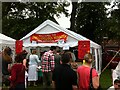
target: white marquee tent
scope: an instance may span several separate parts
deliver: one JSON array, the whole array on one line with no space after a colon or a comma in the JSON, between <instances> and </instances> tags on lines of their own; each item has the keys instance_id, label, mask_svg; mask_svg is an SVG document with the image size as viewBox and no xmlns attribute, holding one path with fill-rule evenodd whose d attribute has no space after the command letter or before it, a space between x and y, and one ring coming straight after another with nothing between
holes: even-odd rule
<instances>
[{"instance_id":1,"label":"white marquee tent","mask_svg":"<svg viewBox=\"0 0 120 90\"><path fill-rule=\"evenodd\" d=\"M34 47L41 46L39 47L52 46L58 46L62 47L66 45L71 46L69 47L73 47L78 46L78 41L83 40L88 40L90 39L88 39L85 37L74 32L64 28L60 26L52 21L48 20L47 20L41 24L36 28L21 39L22 41L23 39L23 46L26 47ZM47 34L56 33L59 32L63 32L68 35L68 37L66 43L62 44L54 43L31 43L30 38L31 35L34 34ZM96 69L100 74L101 70L102 56L101 53L101 46L94 42L90 40L90 48L90 52L92 52L95 57L95 65Z\"/></svg>"},{"instance_id":2,"label":"white marquee tent","mask_svg":"<svg viewBox=\"0 0 120 90\"><path fill-rule=\"evenodd\" d=\"M15 51L15 42L16 40L1 33L0 34L0 50L1 52L3 48L4 49L6 46L11 48L13 52L13 57L14 59Z\"/></svg>"},{"instance_id":3,"label":"white marquee tent","mask_svg":"<svg viewBox=\"0 0 120 90\"><path fill-rule=\"evenodd\" d=\"M16 40L1 33L0 34L0 51L2 51L2 49L3 49L7 46L11 48L13 51L15 48L15 42Z\"/></svg>"},{"instance_id":4,"label":"white marquee tent","mask_svg":"<svg viewBox=\"0 0 120 90\"><path fill-rule=\"evenodd\" d=\"M15 45L15 42L16 40L3 34L1 32L0 34L0 44L8 44L9 45L10 44Z\"/></svg>"}]
</instances>

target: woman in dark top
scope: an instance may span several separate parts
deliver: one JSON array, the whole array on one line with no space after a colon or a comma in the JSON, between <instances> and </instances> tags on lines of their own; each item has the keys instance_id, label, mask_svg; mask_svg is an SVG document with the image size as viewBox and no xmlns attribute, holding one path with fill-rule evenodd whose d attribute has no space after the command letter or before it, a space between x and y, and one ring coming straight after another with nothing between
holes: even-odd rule
<instances>
[{"instance_id":1,"label":"woman in dark top","mask_svg":"<svg viewBox=\"0 0 120 90\"><path fill-rule=\"evenodd\" d=\"M53 81L53 88L55 88L55 90L77 90L77 75L75 71L71 68L69 64L70 60L70 58L69 53L65 53L61 56L62 60L61 59L62 62L63 63L55 67L54 71L53 72L52 81L53 79L52 83Z\"/></svg>"},{"instance_id":2,"label":"woman in dark top","mask_svg":"<svg viewBox=\"0 0 120 90\"><path fill-rule=\"evenodd\" d=\"M5 84L5 86L9 86L9 80L8 79L10 74L9 70L10 72L10 65L12 62L12 57L11 56L12 52L11 48L7 47L5 47L5 48L0 55L0 61L2 64L0 71L1 70L2 70L1 74L2 72L2 85Z\"/></svg>"},{"instance_id":3,"label":"woman in dark top","mask_svg":"<svg viewBox=\"0 0 120 90\"><path fill-rule=\"evenodd\" d=\"M11 71L11 75L9 78L10 82L11 80L10 88L11 86L10 90L25 90L25 66L23 64L24 53L22 52L18 54L15 58L16 63L12 66Z\"/></svg>"}]
</instances>

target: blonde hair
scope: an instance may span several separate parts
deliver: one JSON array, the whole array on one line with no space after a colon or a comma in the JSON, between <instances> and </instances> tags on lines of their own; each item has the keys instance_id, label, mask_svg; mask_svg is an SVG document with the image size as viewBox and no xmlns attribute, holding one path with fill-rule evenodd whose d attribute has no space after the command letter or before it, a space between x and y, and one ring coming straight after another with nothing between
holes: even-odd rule
<instances>
[{"instance_id":1,"label":"blonde hair","mask_svg":"<svg viewBox=\"0 0 120 90\"><path fill-rule=\"evenodd\" d=\"M91 63L93 61L90 59L93 59L93 57L91 53L88 53L84 55L84 59L86 62Z\"/></svg>"}]
</instances>

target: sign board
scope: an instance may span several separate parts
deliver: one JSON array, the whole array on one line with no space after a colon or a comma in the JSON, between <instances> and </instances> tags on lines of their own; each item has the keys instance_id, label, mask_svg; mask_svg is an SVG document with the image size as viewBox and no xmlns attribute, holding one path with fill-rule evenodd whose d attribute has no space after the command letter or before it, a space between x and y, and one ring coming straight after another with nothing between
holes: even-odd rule
<instances>
[{"instance_id":1,"label":"sign board","mask_svg":"<svg viewBox=\"0 0 120 90\"><path fill-rule=\"evenodd\" d=\"M22 53L23 41L21 40L16 40L15 44L15 48L16 54L20 53L21 51Z\"/></svg>"},{"instance_id":2,"label":"sign board","mask_svg":"<svg viewBox=\"0 0 120 90\"><path fill-rule=\"evenodd\" d=\"M58 32L58 33L44 34L32 34L30 37L30 41L32 41L30 42L35 41L39 43L49 43L58 42L60 40L64 40L64 43L67 39L68 35L63 32Z\"/></svg>"},{"instance_id":3,"label":"sign board","mask_svg":"<svg viewBox=\"0 0 120 90\"><path fill-rule=\"evenodd\" d=\"M81 40L83 41L78 41L78 59L82 60L81 59L83 60L84 59L84 55L89 52L90 52L90 41L88 40Z\"/></svg>"}]
</instances>

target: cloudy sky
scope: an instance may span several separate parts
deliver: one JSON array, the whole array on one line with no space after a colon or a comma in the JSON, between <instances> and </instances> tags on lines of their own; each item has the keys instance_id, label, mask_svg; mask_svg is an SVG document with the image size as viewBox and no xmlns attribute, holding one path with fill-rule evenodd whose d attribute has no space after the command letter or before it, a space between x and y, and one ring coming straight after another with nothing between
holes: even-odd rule
<instances>
[{"instance_id":1,"label":"cloudy sky","mask_svg":"<svg viewBox=\"0 0 120 90\"><path fill-rule=\"evenodd\" d=\"M64 28L70 28L70 17L67 18L67 17L66 18L64 14L61 14L61 17L60 18L55 17L56 20L56 19L60 26L64 27ZM65 9L68 9L69 11L68 12L71 13L72 10L72 5L70 4L70 6ZM71 3L71 2L70 2Z\"/></svg>"},{"instance_id":2,"label":"cloudy sky","mask_svg":"<svg viewBox=\"0 0 120 90\"><path fill-rule=\"evenodd\" d=\"M56 19L60 26L64 27L64 28L70 28L70 17L67 18L67 17L66 18L64 14L61 14L61 17L60 18L55 17L55 19ZM111 5L110 6L106 6L106 8L109 8L107 12L113 10L111 8L113 6L113 1L115 1L115 0L109 0L111 2ZM72 5L70 4L70 6L66 8L69 10L69 13L71 13L72 10ZM117 9L117 7L115 7L113 9ZM94 0L91 0L91 1L94 1ZM103 0L103 3L105 0ZM70 0L68 0L69 2ZM72 3L70 2L70 3ZM110 15L109 16L110 16Z\"/></svg>"}]
</instances>

